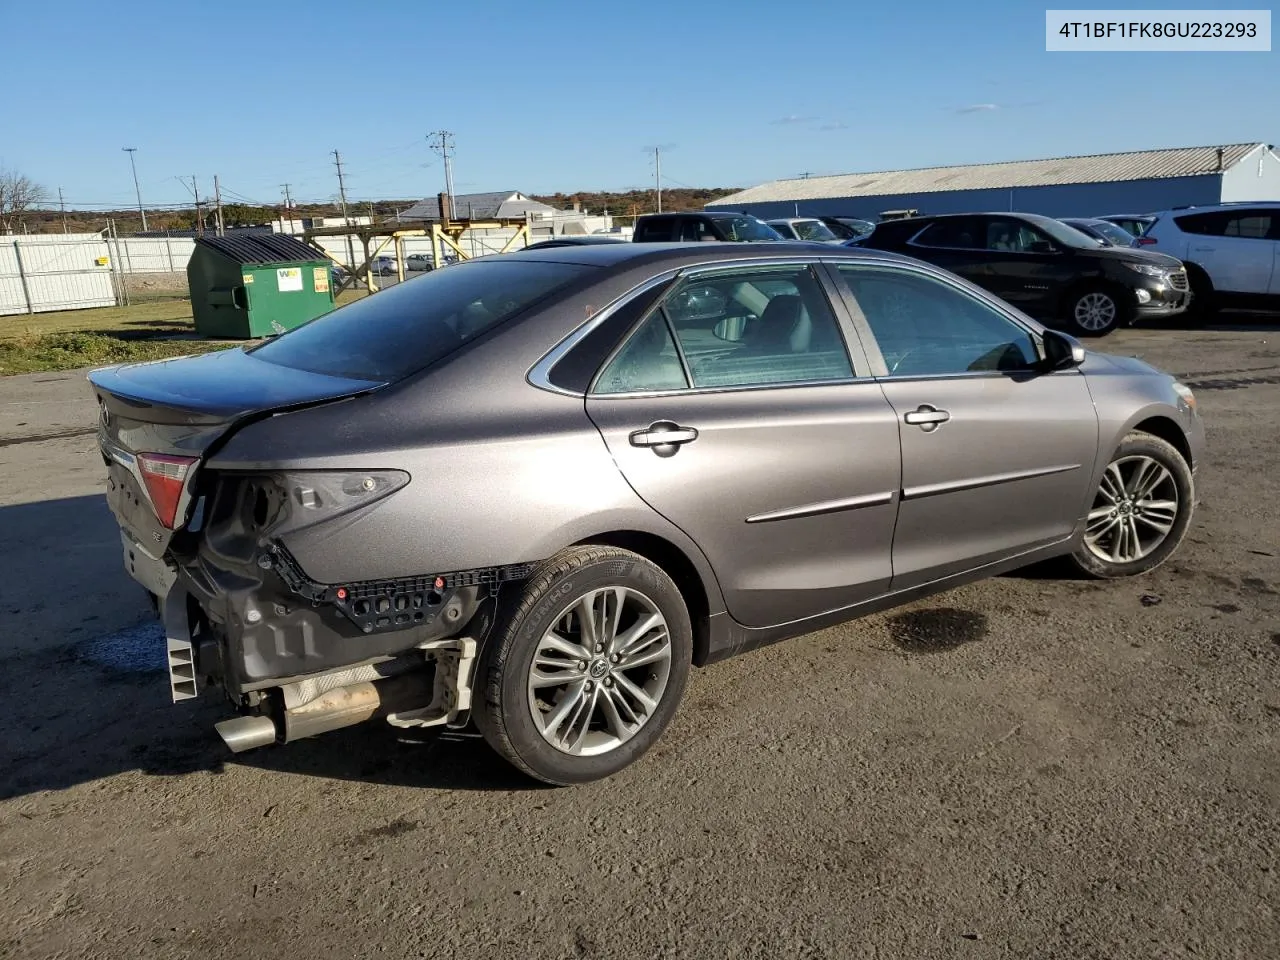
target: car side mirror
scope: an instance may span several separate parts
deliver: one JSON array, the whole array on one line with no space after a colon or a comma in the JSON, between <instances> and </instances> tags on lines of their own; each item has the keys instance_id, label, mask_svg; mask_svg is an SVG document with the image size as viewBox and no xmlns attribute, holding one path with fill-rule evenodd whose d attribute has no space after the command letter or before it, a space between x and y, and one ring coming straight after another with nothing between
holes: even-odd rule
<instances>
[{"instance_id":1,"label":"car side mirror","mask_svg":"<svg viewBox=\"0 0 1280 960\"><path fill-rule=\"evenodd\" d=\"M1045 331L1042 339L1044 355L1044 366L1047 371L1052 371L1077 367L1086 360L1086 351L1083 345L1073 337L1059 331L1050 329Z\"/></svg>"}]
</instances>

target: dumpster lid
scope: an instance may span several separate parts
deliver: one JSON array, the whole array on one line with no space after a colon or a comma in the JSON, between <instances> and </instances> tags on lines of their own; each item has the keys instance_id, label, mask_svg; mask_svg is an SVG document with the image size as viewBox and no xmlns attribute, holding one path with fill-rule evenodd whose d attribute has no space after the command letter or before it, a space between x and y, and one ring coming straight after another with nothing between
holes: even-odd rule
<instances>
[{"instance_id":1,"label":"dumpster lid","mask_svg":"<svg viewBox=\"0 0 1280 960\"><path fill-rule=\"evenodd\" d=\"M241 264L267 264L271 263L318 260L328 260L327 256L319 250L293 236L281 234L213 237L199 237L195 239L195 244L209 247L228 259Z\"/></svg>"}]
</instances>

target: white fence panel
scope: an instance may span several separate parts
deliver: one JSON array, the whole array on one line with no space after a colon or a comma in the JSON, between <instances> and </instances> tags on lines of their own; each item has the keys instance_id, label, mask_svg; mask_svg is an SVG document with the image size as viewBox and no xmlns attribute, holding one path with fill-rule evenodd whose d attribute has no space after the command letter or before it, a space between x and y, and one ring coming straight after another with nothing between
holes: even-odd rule
<instances>
[{"instance_id":1,"label":"white fence panel","mask_svg":"<svg viewBox=\"0 0 1280 960\"><path fill-rule=\"evenodd\" d=\"M51 236L0 237L0 315L5 315L115 305L116 299L107 245L97 235Z\"/></svg>"}]
</instances>

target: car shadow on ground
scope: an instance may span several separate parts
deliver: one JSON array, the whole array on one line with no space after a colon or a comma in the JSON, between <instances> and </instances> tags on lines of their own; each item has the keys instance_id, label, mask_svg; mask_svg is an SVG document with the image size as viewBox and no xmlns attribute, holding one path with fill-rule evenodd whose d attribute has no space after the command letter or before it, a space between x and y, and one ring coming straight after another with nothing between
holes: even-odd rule
<instances>
[{"instance_id":1,"label":"car shadow on ground","mask_svg":"<svg viewBox=\"0 0 1280 960\"><path fill-rule=\"evenodd\" d=\"M502 761L479 736L467 734L396 736L405 733L380 723L337 731L312 740L232 755L214 731L213 724L234 712L218 690L206 691L198 700L175 704L169 698L163 631L150 615L146 594L124 573L116 524L100 494L0 507L0 583L6 584L0 604L0 672L10 693L0 719L0 800L67 788L134 771L156 776L179 776L202 771L223 774L238 766L318 777L451 790L518 790L538 787Z\"/></svg>"},{"instance_id":2,"label":"car shadow on ground","mask_svg":"<svg viewBox=\"0 0 1280 960\"><path fill-rule=\"evenodd\" d=\"M1205 317L1187 317L1182 315L1166 318L1143 319L1136 325L1138 329L1184 332L1194 331L1205 332L1280 332L1280 313L1253 311L1222 310Z\"/></svg>"}]
</instances>

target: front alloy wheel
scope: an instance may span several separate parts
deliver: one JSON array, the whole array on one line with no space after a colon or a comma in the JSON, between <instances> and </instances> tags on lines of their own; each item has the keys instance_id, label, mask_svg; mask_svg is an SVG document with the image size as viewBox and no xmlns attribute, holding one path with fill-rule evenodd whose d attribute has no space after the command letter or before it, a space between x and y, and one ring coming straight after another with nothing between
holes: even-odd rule
<instances>
[{"instance_id":1,"label":"front alloy wheel","mask_svg":"<svg viewBox=\"0 0 1280 960\"><path fill-rule=\"evenodd\" d=\"M1082 333L1093 336L1099 336L1109 332L1119 324L1121 316L1121 308L1115 297L1109 292L1101 290L1092 290L1084 293L1075 300L1072 307L1072 320L1076 328Z\"/></svg>"},{"instance_id":2,"label":"front alloy wheel","mask_svg":"<svg viewBox=\"0 0 1280 960\"><path fill-rule=\"evenodd\" d=\"M584 546L570 549L543 564L504 606L483 651L477 677L476 723L492 747L512 764L533 777L559 786L609 777L639 758L660 736L673 717L684 690L692 660L692 631L688 611L679 589L662 569L636 553L612 547Z\"/></svg>"},{"instance_id":3,"label":"front alloy wheel","mask_svg":"<svg viewBox=\"0 0 1280 960\"><path fill-rule=\"evenodd\" d=\"M1135 432L1126 437L1105 469L1088 514L1082 544L1073 556L1077 566L1090 575L1111 578L1143 573L1159 565L1177 548L1188 528L1193 510L1194 489L1191 471L1180 453L1169 443L1150 434Z\"/></svg>"}]
</instances>

